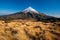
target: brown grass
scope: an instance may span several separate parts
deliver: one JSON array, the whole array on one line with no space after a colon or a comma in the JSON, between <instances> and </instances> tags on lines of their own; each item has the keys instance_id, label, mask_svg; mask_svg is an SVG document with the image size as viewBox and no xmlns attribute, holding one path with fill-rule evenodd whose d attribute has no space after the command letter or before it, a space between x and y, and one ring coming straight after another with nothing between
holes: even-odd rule
<instances>
[{"instance_id":1,"label":"brown grass","mask_svg":"<svg viewBox=\"0 0 60 40\"><path fill-rule=\"evenodd\" d=\"M38 22L24 21L12 21L8 23L5 23L5 22L1 20L0 23L0 40L60 40L60 22L56 22L52 23L48 22L50 23L42 22Z\"/></svg>"}]
</instances>

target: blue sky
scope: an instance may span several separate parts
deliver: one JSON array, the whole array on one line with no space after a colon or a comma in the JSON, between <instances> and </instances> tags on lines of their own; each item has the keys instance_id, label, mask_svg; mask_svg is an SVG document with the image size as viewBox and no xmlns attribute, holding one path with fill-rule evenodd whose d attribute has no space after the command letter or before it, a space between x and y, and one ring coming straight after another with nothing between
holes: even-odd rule
<instances>
[{"instance_id":1,"label":"blue sky","mask_svg":"<svg viewBox=\"0 0 60 40\"><path fill-rule=\"evenodd\" d=\"M0 15L5 15L10 14L21 11L29 7L30 6L38 11L46 14L52 16L60 17L60 0L0 0Z\"/></svg>"}]
</instances>

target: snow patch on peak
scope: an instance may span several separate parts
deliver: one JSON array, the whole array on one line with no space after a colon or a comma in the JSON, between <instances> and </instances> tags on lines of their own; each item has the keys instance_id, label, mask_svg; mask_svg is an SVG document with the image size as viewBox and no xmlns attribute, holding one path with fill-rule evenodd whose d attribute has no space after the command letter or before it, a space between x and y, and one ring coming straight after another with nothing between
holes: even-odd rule
<instances>
[{"instance_id":1,"label":"snow patch on peak","mask_svg":"<svg viewBox=\"0 0 60 40\"><path fill-rule=\"evenodd\" d=\"M25 12L34 12L38 13L38 11L37 11L31 7L29 7L24 10L22 11Z\"/></svg>"}]
</instances>

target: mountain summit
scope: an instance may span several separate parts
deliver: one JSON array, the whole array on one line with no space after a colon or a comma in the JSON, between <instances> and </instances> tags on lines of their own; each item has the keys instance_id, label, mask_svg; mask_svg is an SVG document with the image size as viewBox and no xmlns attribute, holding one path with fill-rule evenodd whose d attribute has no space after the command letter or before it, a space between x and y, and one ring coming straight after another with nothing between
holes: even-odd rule
<instances>
[{"instance_id":1,"label":"mountain summit","mask_svg":"<svg viewBox=\"0 0 60 40\"><path fill-rule=\"evenodd\" d=\"M33 13L31 12L36 13L40 13L31 7L29 7L24 10L22 11L26 13L28 12Z\"/></svg>"}]
</instances>

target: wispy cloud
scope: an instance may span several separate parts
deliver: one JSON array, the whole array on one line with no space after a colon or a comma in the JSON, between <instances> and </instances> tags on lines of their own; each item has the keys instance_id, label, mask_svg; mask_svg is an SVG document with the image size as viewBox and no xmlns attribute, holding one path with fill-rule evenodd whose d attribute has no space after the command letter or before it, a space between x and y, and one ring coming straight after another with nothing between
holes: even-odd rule
<instances>
[{"instance_id":1,"label":"wispy cloud","mask_svg":"<svg viewBox=\"0 0 60 40\"><path fill-rule=\"evenodd\" d=\"M17 11L7 10L0 10L0 15L6 15L11 14L16 12Z\"/></svg>"}]
</instances>

